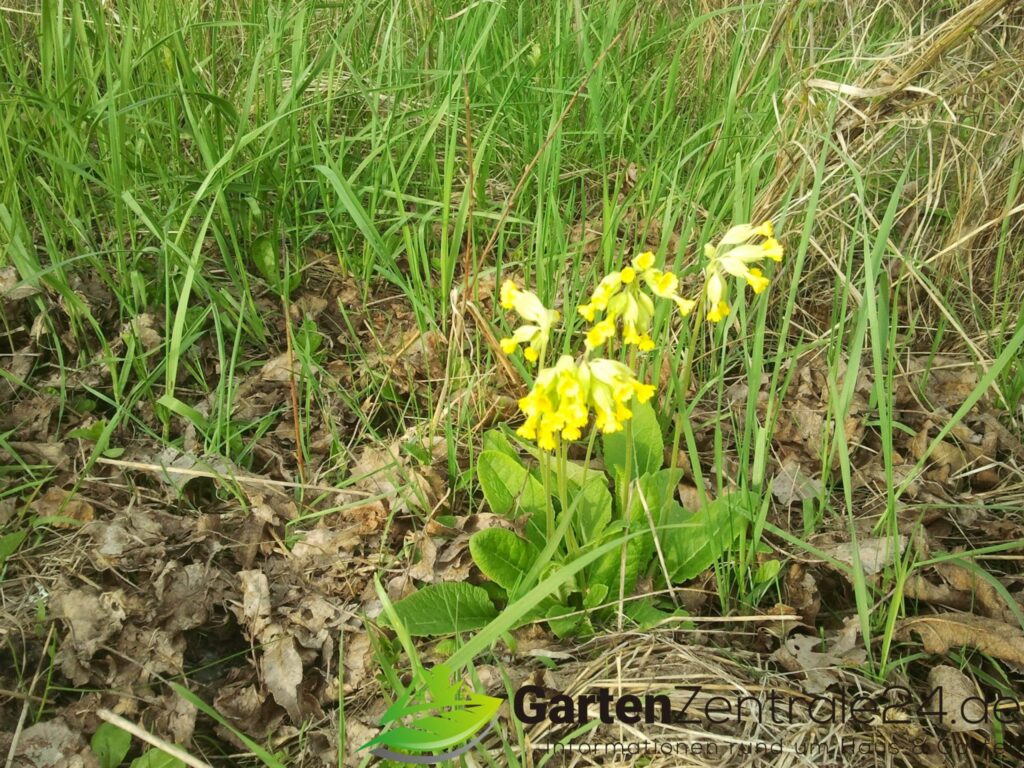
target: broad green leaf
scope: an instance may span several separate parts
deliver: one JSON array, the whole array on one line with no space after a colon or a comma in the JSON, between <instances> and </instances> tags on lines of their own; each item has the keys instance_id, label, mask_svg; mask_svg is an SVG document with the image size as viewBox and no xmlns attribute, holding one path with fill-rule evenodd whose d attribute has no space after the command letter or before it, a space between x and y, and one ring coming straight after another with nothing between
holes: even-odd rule
<instances>
[{"instance_id":1,"label":"broad green leaf","mask_svg":"<svg viewBox=\"0 0 1024 768\"><path fill-rule=\"evenodd\" d=\"M381 717L381 724L404 723L388 729L360 747L360 751L373 746L380 745L404 751L410 750L420 752L444 750L467 741L483 728L493 719L502 703L501 699L480 694L466 687L458 680L451 682L451 669L443 664L424 672L426 692L410 692L400 697Z\"/></svg>"},{"instance_id":2,"label":"broad green leaf","mask_svg":"<svg viewBox=\"0 0 1024 768\"><path fill-rule=\"evenodd\" d=\"M118 768L121 764L130 749L132 735L110 722L103 722L94 733L90 742L90 748L97 758L101 768Z\"/></svg>"},{"instance_id":3,"label":"broad green leaf","mask_svg":"<svg viewBox=\"0 0 1024 768\"><path fill-rule=\"evenodd\" d=\"M771 559L762 563L757 570L754 577L755 584L763 584L774 580L780 572L781 568L781 561L776 559Z\"/></svg>"},{"instance_id":4,"label":"broad green leaf","mask_svg":"<svg viewBox=\"0 0 1024 768\"><path fill-rule=\"evenodd\" d=\"M574 634L574 631L584 617L577 609L562 605L555 605L549 609L545 618L553 633L559 638L564 638Z\"/></svg>"},{"instance_id":5,"label":"broad green leaf","mask_svg":"<svg viewBox=\"0 0 1024 768\"><path fill-rule=\"evenodd\" d=\"M462 582L448 582L426 586L394 604L395 611L411 636L435 636L464 632L481 628L498 615L485 590Z\"/></svg>"},{"instance_id":6,"label":"broad green leaf","mask_svg":"<svg viewBox=\"0 0 1024 768\"><path fill-rule=\"evenodd\" d=\"M654 409L650 403L640 404L634 399L630 406L633 416L631 420L633 441L632 460L633 467L629 473L632 477L640 476L660 469L663 463L664 445L662 434ZM624 472L626 468L627 440L627 430L603 436L603 458L609 473L614 477Z\"/></svg>"},{"instance_id":7,"label":"broad green leaf","mask_svg":"<svg viewBox=\"0 0 1024 768\"><path fill-rule=\"evenodd\" d=\"M545 495L542 486L518 460L496 450L486 450L479 455L477 465L477 475L487 503L493 513L506 516L512 516L518 502L520 508L526 512L542 511L545 507Z\"/></svg>"},{"instance_id":8,"label":"broad green leaf","mask_svg":"<svg viewBox=\"0 0 1024 768\"><path fill-rule=\"evenodd\" d=\"M623 541L629 541L630 537L626 536L603 544L591 552L585 553L571 562L555 569L550 575L538 583L522 596L511 603L490 622L462 645L447 661L452 669L457 670L470 663L477 655L491 646L507 632L516 626L538 606L543 600L547 599L577 574L610 552L617 549Z\"/></svg>"},{"instance_id":9,"label":"broad green leaf","mask_svg":"<svg viewBox=\"0 0 1024 768\"><path fill-rule=\"evenodd\" d=\"M6 561L21 545L27 535L27 531L23 529L5 535L0 538L0 568L2 568Z\"/></svg>"},{"instance_id":10,"label":"broad green leaf","mask_svg":"<svg viewBox=\"0 0 1024 768\"><path fill-rule=\"evenodd\" d=\"M130 765L130 768L187 768L186 763L179 759L159 749L151 748L141 756L134 759Z\"/></svg>"},{"instance_id":11,"label":"broad green leaf","mask_svg":"<svg viewBox=\"0 0 1024 768\"><path fill-rule=\"evenodd\" d=\"M675 502L675 492L684 473L682 469L677 469L666 468L651 472L642 476L638 479L630 496L630 520L642 520L649 528L650 522L646 511L650 511L650 517L657 525L664 510Z\"/></svg>"},{"instance_id":12,"label":"broad green leaf","mask_svg":"<svg viewBox=\"0 0 1024 768\"><path fill-rule=\"evenodd\" d=\"M672 611L667 611L657 607L653 598L648 597L631 601L626 604L624 611L625 615L634 622L641 631L649 630L669 618L688 615L684 609L679 609Z\"/></svg>"},{"instance_id":13,"label":"broad green leaf","mask_svg":"<svg viewBox=\"0 0 1024 768\"><path fill-rule=\"evenodd\" d=\"M514 460L518 460L518 452L503 431L499 429L491 429L484 433L483 440L483 451L495 451L505 455Z\"/></svg>"},{"instance_id":14,"label":"broad green leaf","mask_svg":"<svg viewBox=\"0 0 1024 768\"><path fill-rule=\"evenodd\" d=\"M272 289L279 290L282 279L280 265L280 257L272 239L269 235L262 235L255 239L252 245L252 258L258 270Z\"/></svg>"},{"instance_id":15,"label":"broad green leaf","mask_svg":"<svg viewBox=\"0 0 1024 768\"><path fill-rule=\"evenodd\" d=\"M600 560L590 572L590 583L606 585L612 598L617 598L622 586L628 596L639 576L651 566L655 550L651 529L651 520L657 528L661 517L678 505L673 498L673 493L683 470L665 469L646 474L634 483L630 497L630 509L627 518L629 532L640 534L628 543L624 565L625 577L622 581L623 564L621 551L610 553ZM650 510L650 520L646 513Z\"/></svg>"},{"instance_id":16,"label":"broad green leaf","mask_svg":"<svg viewBox=\"0 0 1024 768\"><path fill-rule=\"evenodd\" d=\"M672 515L663 520L663 524L688 523L686 529L666 530L660 538L667 565L674 582L681 582L694 578L709 568L743 536L757 500L747 492L735 492L718 498L697 512L678 516Z\"/></svg>"},{"instance_id":17,"label":"broad green leaf","mask_svg":"<svg viewBox=\"0 0 1024 768\"><path fill-rule=\"evenodd\" d=\"M539 555L537 549L511 531L503 528L489 528L473 534L468 543L474 562L486 576L510 592L517 587Z\"/></svg>"},{"instance_id":18,"label":"broad green leaf","mask_svg":"<svg viewBox=\"0 0 1024 768\"><path fill-rule=\"evenodd\" d=\"M590 478L578 493L583 496L576 512L575 529L579 533L580 542L589 543L599 541L610 521L612 516L613 502L611 494L607 486L607 481L603 473L591 473Z\"/></svg>"},{"instance_id":19,"label":"broad green leaf","mask_svg":"<svg viewBox=\"0 0 1024 768\"><path fill-rule=\"evenodd\" d=\"M603 584L593 584L586 589L583 597L584 607L591 609L601 606L605 601L608 595L608 587Z\"/></svg>"}]
</instances>

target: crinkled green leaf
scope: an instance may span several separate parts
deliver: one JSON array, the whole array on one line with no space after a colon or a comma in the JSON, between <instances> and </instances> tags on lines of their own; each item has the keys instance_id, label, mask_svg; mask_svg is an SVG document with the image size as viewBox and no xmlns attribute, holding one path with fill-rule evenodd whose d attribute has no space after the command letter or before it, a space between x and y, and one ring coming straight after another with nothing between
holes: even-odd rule
<instances>
[{"instance_id":1,"label":"crinkled green leaf","mask_svg":"<svg viewBox=\"0 0 1024 768\"><path fill-rule=\"evenodd\" d=\"M756 499L749 492L736 492L719 497L695 513L684 513L662 521L665 526L685 521L688 525L684 530L667 530L661 538L661 542L667 565L674 582L682 582L696 577L712 566L720 558L743 536L755 508Z\"/></svg>"},{"instance_id":2,"label":"crinkled green leaf","mask_svg":"<svg viewBox=\"0 0 1024 768\"><path fill-rule=\"evenodd\" d=\"M476 533L470 538L469 545L474 562L486 576L510 592L516 588L535 561L539 553L535 547L509 530L501 528L489 528Z\"/></svg>"},{"instance_id":3,"label":"crinkled green leaf","mask_svg":"<svg viewBox=\"0 0 1024 768\"><path fill-rule=\"evenodd\" d=\"M613 507L613 500L607 485L606 477L602 474L591 472L589 478L580 491L583 497L576 512L576 518L574 526L579 535L580 541L586 543L599 541L606 528L611 520Z\"/></svg>"},{"instance_id":4,"label":"crinkled green leaf","mask_svg":"<svg viewBox=\"0 0 1024 768\"><path fill-rule=\"evenodd\" d=\"M514 516L517 511L532 513L544 510L546 505L543 487L529 472L519 460L496 450L485 450L479 455L477 463L477 475L487 503L493 513L506 516Z\"/></svg>"},{"instance_id":5,"label":"crinkled green leaf","mask_svg":"<svg viewBox=\"0 0 1024 768\"><path fill-rule=\"evenodd\" d=\"M656 471L663 466L664 444L662 433L654 410L650 402L641 404L634 399L629 406L633 413L631 422L633 439L632 461L633 467L629 475L635 477ZM603 458L609 473L614 477L624 473L626 466L627 442L627 430L603 436Z\"/></svg>"},{"instance_id":6,"label":"crinkled green leaf","mask_svg":"<svg viewBox=\"0 0 1024 768\"><path fill-rule=\"evenodd\" d=\"M121 764L130 749L132 736L128 732L109 722L102 722L94 733L90 742L90 748L96 756L101 768L118 768Z\"/></svg>"},{"instance_id":7,"label":"crinkled green leaf","mask_svg":"<svg viewBox=\"0 0 1024 768\"><path fill-rule=\"evenodd\" d=\"M159 749L153 748L131 762L130 768L187 768L186 763L179 759Z\"/></svg>"},{"instance_id":8,"label":"crinkled green leaf","mask_svg":"<svg viewBox=\"0 0 1024 768\"><path fill-rule=\"evenodd\" d=\"M426 586L394 604L394 609L411 636L436 636L469 631L482 628L498 614L484 589L462 582L448 582Z\"/></svg>"}]
</instances>

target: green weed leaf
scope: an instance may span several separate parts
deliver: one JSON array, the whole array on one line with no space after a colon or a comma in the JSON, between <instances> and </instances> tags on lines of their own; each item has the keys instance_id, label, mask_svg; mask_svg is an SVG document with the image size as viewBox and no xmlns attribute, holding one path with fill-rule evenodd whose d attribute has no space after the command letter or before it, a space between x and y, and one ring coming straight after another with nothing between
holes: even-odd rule
<instances>
[{"instance_id":1,"label":"green weed leaf","mask_svg":"<svg viewBox=\"0 0 1024 768\"><path fill-rule=\"evenodd\" d=\"M478 458L477 467L478 479L489 507L496 514L512 517L518 500L521 510L532 513L545 510L545 500L543 487L518 460L498 451L485 449Z\"/></svg>"},{"instance_id":2,"label":"green weed leaf","mask_svg":"<svg viewBox=\"0 0 1024 768\"><path fill-rule=\"evenodd\" d=\"M630 406L633 413L632 422L633 447L632 458L634 466L629 476L640 476L660 469L663 463L664 445L663 436L654 410L650 402L642 404L634 400ZM626 470L627 443L626 430L603 436L604 461L610 475L616 477Z\"/></svg>"},{"instance_id":3,"label":"green weed leaf","mask_svg":"<svg viewBox=\"0 0 1024 768\"><path fill-rule=\"evenodd\" d=\"M27 530L18 530L0 537L0 568L2 568L6 561L21 545L27 534Z\"/></svg>"},{"instance_id":4,"label":"green weed leaf","mask_svg":"<svg viewBox=\"0 0 1024 768\"><path fill-rule=\"evenodd\" d=\"M490 528L474 533L469 542L470 551L475 563L486 576L510 592L517 587L539 555L536 548L509 530L501 528Z\"/></svg>"},{"instance_id":5,"label":"green weed leaf","mask_svg":"<svg viewBox=\"0 0 1024 768\"><path fill-rule=\"evenodd\" d=\"M132 738L130 734L112 723L104 722L97 728L90 742L90 748L96 756L101 768L118 768L121 764L130 749Z\"/></svg>"},{"instance_id":6,"label":"green weed leaf","mask_svg":"<svg viewBox=\"0 0 1024 768\"><path fill-rule=\"evenodd\" d=\"M394 604L395 612L411 636L437 636L479 629L496 617L497 613L486 592L482 588L461 582L449 582L425 586L415 593Z\"/></svg>"},{"instance_id":7,"label":"green weed leaf","mask_svg":"<svg viewBox=\"0 0 1024 768\"><path fill-rule=\"evenodd\" d=\"M681 582L694 578L709 568L743 536L756 504L756 499L749 492L736 492L719 497L697 512L666 516L661 524L671 525L683 522L689 523L688 528L681 530L675 529L666 531L662 536L661 542L667 565L674 582Z\"/></svg>"},{"instance_id":8,"label":"green weed leaf","mask_svg":"<svg viewBox=\"0 0 1024 768\"><path fill-rule=\"evenodd\" d=\"M639 534L629 541L626 552L624 590L627 595L631 592L636 580L653 563L654 543L651 533L651 520L657 526L666 515L674 517L673 510L682 508L674 501L673 492L683 472L678 469L665 469L645 474L635 482L630 494L629 511L625 517L629 532ZM597 563L590 573L590 582L607 586L611 595L616 598L619 594L623 568L621 551L608 554Z\"/></svg>"},{"instance_id":9,"label":"green weed leaf","mask_svg":"<svg viewBox=\"0 0 1024 768\"><path fill-rule=\"evenodd\" d=\"M498 429L493 429L486 431L483 437L483 451L494 451L501 453L514 460L518 460L518 453L504 432Z\"/></svg>"},{"instance_id":10,"label":"green weed leaf","mask_svg":"<svg viewBox=\"0 0 1024 768\"><path fill-rule=\"evenodd\" d=\"M159 749L153 748L131 762L130 768L187 768L186 763L179 759Z\"/></svg>"},{"instance_id":11,"label":"green weed leaf","mask_svg":"<svg viewBox=\"0 0 1024 768\"><path fill-rule=\"evenodd\" d=\"M607 486L607 479L602 473L592 473L579 493L583 495L576 512L575 528L579 534L580 540L587 543L599 541L612 518L613 504L612 496Z\"/></svg>"}]
</instances>

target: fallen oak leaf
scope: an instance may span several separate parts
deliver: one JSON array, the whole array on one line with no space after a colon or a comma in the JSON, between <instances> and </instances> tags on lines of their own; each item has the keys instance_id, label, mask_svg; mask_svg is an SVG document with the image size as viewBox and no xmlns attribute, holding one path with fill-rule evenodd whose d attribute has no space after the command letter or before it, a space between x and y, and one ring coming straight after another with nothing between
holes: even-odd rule
<instances>
[{"instance_id":1,"label":"fallen oak leaf","mask_svg":"<svg viewBox=\"0 0 1024 768\"><path fill-rule=\"evenodd\" d=\"M939 713L942 724L952 732L967 732L983 728L988 718L984 698L979 696L977 688L970 678L957 668L947 665L938 665L928 673L928 685L931 690L941 690L943 703Z\"/></svg>"},{"instance_id":2,"label":"fallen oak leaf","mask_svg":"<svg viewBox=\"0 0 1024 768\"><path fill-rule=\"evenodd\" d=\"M1014 626L998 620L971 614L949 612L940 614L908 618L900 622L895 635L898 640L909 640L913 634L918 634L927 653L943 655L955 647L970 647L995 658L1024 668L1024 633L1019 626Z\"/></svg>"},{"instance_id":3,"label":"fallen oak leaf","mask_svg":"<svg viewBox=\"0 0 1024 768\"><path fill-rule=\"evenodd\" d=\"M261 667L264 683L276 702L287 711L293 723L299 724L303 721L298 699L298 690L303 678L303 665L293 638L287 635L280 635L264 647Z\"/></svg>"},{"instance_id":4,"label":"fallen oak leaf","mask_svg":"<svg viewBox=\"0 0 1024 768\"><path fill-rule=\"evenodd\" d=\"M791 455L787 455L782 462L777 473L774 477L772 487L772 493L782 505L787 506L809 499L818 497L822 491L821 481L814 478L805 473L798 459Z\"/></svg>"},{"instance_id":5,"label":"fallen oak leaf","mask_svg":"<svg viewBox=\"0 0 1024 768\"><path fill-rule=\"evenodd\" d=\"M893 546L892 537L863 538L857 542L857 552L860 566L866 575L870 576L878 573L894 563L897 556L903 553L909 540L906 535L899 535L898 540L898 548ZM841 563L853 567L854 563L853 548L853 542L846 542L834 546L825 551L833 558Z\"/></svg>"},{"instance_id":6,"label":"fallen oak leaf","mask_svg":"<svg viewBox=\"0 0 1024 768\"><path fill-rule=\"evenodd\" d=\"M986 579L983 571L972 561L968 560L963 564L956 562L946 562L935 564L936 571L954 589L967 595L973 605L977 606L978 611L986 616L1013 624L1019 623L1018 617L1024 607L1018 604L1011 605L999 592L990 580Z\"/></svg>"}]
</instances>

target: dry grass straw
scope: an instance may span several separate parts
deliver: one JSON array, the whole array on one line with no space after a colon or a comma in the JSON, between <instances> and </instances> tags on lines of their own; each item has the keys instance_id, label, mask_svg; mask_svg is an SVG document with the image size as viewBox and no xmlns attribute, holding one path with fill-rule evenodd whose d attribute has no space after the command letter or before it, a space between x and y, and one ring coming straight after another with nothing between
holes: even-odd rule
<instances>
[{"instance_id":1,"label":"dry grass straw","mask_svg":"<svg viewBox=\"0 0 1024 768\"><path fill-rule=\"evenodd\" d=\"M903 18L907 25L925 29L867 67L853 83L839 83L809 71L804 90L783 96L778 121L780 136L774 179L758 196L757 214L767 216L796 181L797 189L791 213L800 217L810 194L817 159L827 142L838 148L826 168L814 235L809 243L812 271L801 290L807 299L833 294L833 280L842 277L843 257L832 258L856 246L856 232L850 224L859 215L871 217L886 204L885 192L904 169L911 168L910 179L903 190L894 237L886 249L894 258L888 264L894 292L909 283L902 321L915 315L932 327L944 319L980 362L993 355L990 345L977 341L984 328L991 328L994 309L1007 303L1018 308L1022 286L1018 248L1006 248L1008 262L998 271L994 264L1001 236L1019 247L1024 241L1024 199L1020 186L1010 195L1016 162L1024 147L1020 126L1024 72L1024 16L1019 5L1005 0L977 0L935 26L928 28L929 10L920 19ZM850 14L867 29L883 11L901 18L908 9L899 3L869 4ZM862 199L854 182L855 174L864 179L869 194L877 193L881 201ZM856 301L861 299L852 284L849 291ZM1001 272L1004 283L993 278Z\"/></svg>"}]
</instances>

